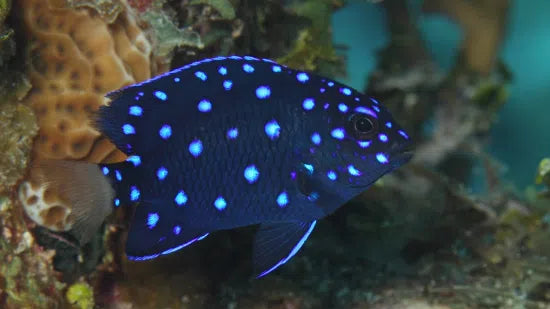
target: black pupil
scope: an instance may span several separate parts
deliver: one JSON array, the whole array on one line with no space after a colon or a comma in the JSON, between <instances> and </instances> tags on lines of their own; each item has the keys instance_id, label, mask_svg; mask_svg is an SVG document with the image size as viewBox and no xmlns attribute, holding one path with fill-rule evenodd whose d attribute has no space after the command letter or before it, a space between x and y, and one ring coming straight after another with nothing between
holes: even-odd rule
<instances>
[{"instance_id":1,"label":"black pupil","mask_svg":"<svg viewBox=\"0 0 550 309\"><path fill-rule=\"evenodd\" d=\"M373 129L373 125L371 121L367 118L365 117L359 118L356 122L355 126L357 130L363 133L367 133L371 131Z\"/></svg>"}]
</instances>

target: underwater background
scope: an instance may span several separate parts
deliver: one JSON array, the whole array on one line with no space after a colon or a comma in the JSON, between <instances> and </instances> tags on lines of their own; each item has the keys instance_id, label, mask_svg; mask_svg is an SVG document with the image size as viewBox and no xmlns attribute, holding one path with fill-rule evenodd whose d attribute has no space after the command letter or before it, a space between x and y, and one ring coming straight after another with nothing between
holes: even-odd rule
<instances>
[{"instance_id":1,"label":"underwater background","mask_svg":"<svg viewBox=\"0 0 550 309\"><path fill-rule=\"evenodd\" d=\"M546 13L550 8L550 3L546 1L512 1L507 22L498 55L514 75L514 81L508 89L509 96L498 117L491 131L491 136L486 149L505 165L502 171L506 179L522 190L533 183L533 170L541 159L546 155L550 147L549 122L550 105L546 103L550 97L550 91L546 86L550 79L550 64L542 59L550 50L550 44L547 39L549 34L550 22ZM385 10L379 5L363 1L351 1L348 6L333 15L334 43L349 46L346 53L348 76L341 81L358 88L364 85L368 74L374 69L376 62L376 52L389 42L388 30L385 26ZM444 71L450 70L457 57L464 31L456 21L440 15L423 13L421 9L422 1L413 0L407 2L408 6L426 45L437 66ZM518 115L530 115L526 117L518 117ZM479 186L474 178L472 181Z\"/></svg>"},{"instance_id":2,"label":"underwater background","mask_svg":"<svg viewBox=\"0 0 550 309\"><path fill-rule=\"evenodd\" d=\"M0 219L0 308L550 308L550 212L550 63L545 59L550 52L550 2L543 0L385 0L379 1L355 0L0 0ZM215 233L191 247L151 261L131 262L123 253L131 212L119 207L88 244L80 245L71 230L76 222L72 204L49 179L51 172L38 163L42 159L73 160L96 163L120 162L126 156L91 124L96 110L108 102L104 94L204 58L235 54L268 58L297 69L313 71L345 83L383 103L415 141L415 155L410 163L386 176L329 217L321 221L301 251L280 269L262 279L250 279L254 227Z\"/></svg>"}]
</instances>

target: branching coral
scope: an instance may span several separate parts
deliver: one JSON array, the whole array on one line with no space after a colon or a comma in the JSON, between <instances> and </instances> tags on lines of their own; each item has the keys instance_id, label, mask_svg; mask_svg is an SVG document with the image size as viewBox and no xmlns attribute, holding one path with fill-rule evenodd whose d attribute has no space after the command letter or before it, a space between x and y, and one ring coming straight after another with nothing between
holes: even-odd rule
<instances>
[{"instance_id":1,"label":"branching coral","mask_svg":"<svg viewBox=\"0 0 550 309\"><path fill-rule=\"evenodd\" d=\"M475 72L486 74L490 73L495 64L499 46L505 29L510 1L508 0L487 0L479 1L457 0L427 0L423 2L423 11L431 13L442 13L457 21L465 29L465 38L462 45L463 51L463 59L467 67Z\"/></svg>"}]
</instances>

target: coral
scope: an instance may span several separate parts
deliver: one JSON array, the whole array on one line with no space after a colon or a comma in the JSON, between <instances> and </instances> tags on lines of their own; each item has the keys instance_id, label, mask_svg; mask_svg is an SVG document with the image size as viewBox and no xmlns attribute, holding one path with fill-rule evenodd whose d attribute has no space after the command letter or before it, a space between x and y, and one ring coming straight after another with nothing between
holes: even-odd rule
<instances>
[{"instance_id":1,"label":"coral","mask_svg":"<svg viewBox=\"0 0 550 309\"><path fill-rule=\"evenodd\" d=\"M21 104L16 104L4 103L0 105L0 151L3 155L0 158L0 192L7 190L14 186L24 173L27 166L27 161L32 148L32 141L38 129L33 112L29 107Z\"/></svg>"},{"instance_id":2,"label":"coral","mask_svg":"<svg viewBox=\"0 0 550 309\"><path fill-rule=\"evenodd\" d=\"M476 72L483 74L489 74L494 67L498 53L498 49L505 30L507 20L510 1L506 0L488 0L478 1L456 0L427 0L423 2L423 11L430 13L443 13L455 20L463 27L465 34L465 38L462 44L463 53L462 55L467 68Z\"/></svg>"},{"instance_id":3,"label":"coral","mask_svg":"<svg viewBox=\"0 0 550 309\"><path fill-rule=\"evenodd\" d=\"M73 8L84 8L84 7L93 9L101 16L103 20L110 24L114 22L118 16L123 10L124 8L121 1L115 0L65 0L68 7Z\"/></svg>"},{"instance_id":4,"label":"coral","mask_svg":"<svg viewBox=\"0 0 550 309\"><path fill-rule=\"evenodd\" d=\"M126 156L95 129L92 116L99 106L106 104L105 93L146 79L166 69L164 58L154 57L152 46L129 7L118 1L60 1L24 0L18 2L18 9L24 18L25 35L31 38L26 56L30 65L28 74L33 89L22 101L36 112L39 127L38 136L33 149L35 158L29 178L20 185L19 197L28 215L39 224L57 231L70 229L74 220L71 216L72 205L68 204L60 192L47 183L47 172L38 164L42 158L82 160L95 163L121 161Z\"/></svg>"},{"instance_id":5,"label":"coral","mask_svg":"<svg viewBox=\"0 0 550 309\"><path fill-rule=\"evenodd\" d=\"M104 139L91 124L90 114L106 102L105 93L150 77L153 66L151 62L151 46L129 11L119 17L116 23L108 24L96 15L85 9L71 9L52 5L51 1L24 0L20 2L28 37L32 37L28 56L31 61L29 74L33 89L24 101L35 109L40 127L38 142L35 149L39 156L60 159L82 159L94 162L120 160L124 157L115 147Z\"/></svg>"},{"instance_id":6,"label":"coral","mask_svg":"<svg viewBox=\"0 0 550 309\"><path fill-rule=\"evenodd\" d=\"M93 289L86 283L75 283L68 288L66 295L68 302L77 308L82 309L90 309L94 308Z\"/></svg>"}]
</instances>

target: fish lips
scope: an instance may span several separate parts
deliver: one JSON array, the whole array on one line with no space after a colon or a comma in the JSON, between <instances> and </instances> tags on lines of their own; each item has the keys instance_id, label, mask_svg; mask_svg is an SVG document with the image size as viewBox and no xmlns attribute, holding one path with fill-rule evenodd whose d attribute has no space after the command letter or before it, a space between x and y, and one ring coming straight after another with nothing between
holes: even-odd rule
<instances>
[{"instance_id":1,"label":"fish lips","mask_svg":"<svg viewBox=\"0 0 550 309\"><path fill-rule=\"evenodd\" d=\"M390 154L390 165L392 166L392 170L400 166L405 164L410 161L413 155L413 144L410 142L407 143L403 145L400 145L400 147L395 147L396 149L391 153Z\"/></svg>"},{"instance_id":2,"label":"fish lips","mask_svg":"<svg viewBox=\"0 0 550 309\"><path fill-rule=\"evenodd\" d=\"M405 151L392 156L391 155L390 162L394 167L398 167L405 164L405 163L409 162L413 155L413 152L411 151Z\"/></svg>"}]
</instances>

